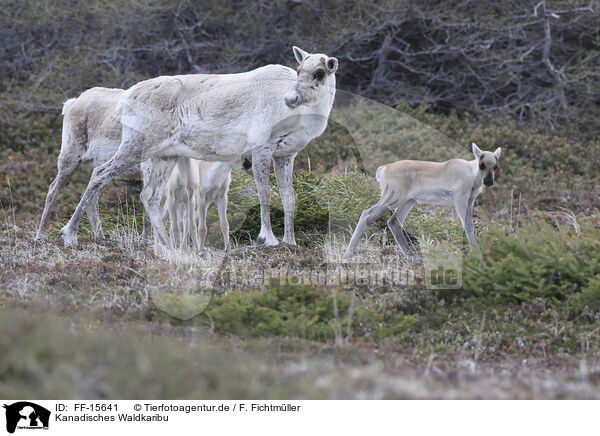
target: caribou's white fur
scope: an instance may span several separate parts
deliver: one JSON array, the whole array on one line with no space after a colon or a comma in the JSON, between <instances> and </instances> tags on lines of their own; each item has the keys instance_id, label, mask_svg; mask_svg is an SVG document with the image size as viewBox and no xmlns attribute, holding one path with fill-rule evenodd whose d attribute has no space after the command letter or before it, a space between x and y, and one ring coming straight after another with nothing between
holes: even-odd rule
<instances>
[{"instance_id":1,"label":"caribou's white fur","mask_svg":"<svg viewBox=\"0 0 600 436\"><path fill-rule=\"evenodd\" d=\"M400 161L379 167L376 174L382 193L379 202L362 213L344 256L349 258L367 227L384 214L391 210L393 214L387 224L395 239L405 254L410 254L410 247L404 236L403 223L413 206L418 203L441 204L453 204L469 241L476 246L475 230L473 223L473 207L475 199L483 191L483 185L492 186L501 148L497 148L494 152L481 151L474 142L471 147L476 159L470 161L455 159L440 163L434 162L407 160Z\"/></svg>"},{"instance_id":2,"label":"caribou's white fur","mask_svg":"<svg viewBox=\"0 0 600 436\"><path fill-rule=\"evenodd\" d=\"M335 73L338 67L338 59L320 54L310 54L297 47L292 47L298 65L298 79L295 88L284 95L285 104L294 109L302 104L309 104L303 110L303 115L298 131L286 136L275 137L276 145L274 150L272 146L256 148L252 153L252 168L259 196L261 213L261 228L258 238L258 244L275 245L279 242L273 233L270 220L270 166L273 159L274 170L284 209L284 242L295 246L294 225L295 194L292 183L293 162L296 156L312 139L322 134L326 126L329 114L335 98ZM323 76L320 80L317 76Z\"/></svg>"},{"instance_id":3,"label":"caribou's white fur","mask_svg":"<svg viewBox=\"0 0 600 436\"><path fill-rule=\"evenodd\" d=\"M323 54L309 54L295 47L294 52L299 63L298 72L281 65L269 65L245 73L221 75L197 75L165 76L141 82L126 91L120 100L123 127L121 143L117 152L109 161L95 169L87 188L71 219L60 232L66 246L76 244L78 226L83 213L94 198L111 179L147 159L151 159L151 170L141 195L142 201L154 229L155 242L171 247L160 214L160 199L164 185L168 179L178 158L185 157L205 160L230 162L239 160L242 155L253 154L253 168L260 198L262 223L260 238L267 243L276 243L268 218L270 199L268 174L271 158L275 159L275 170L281 189L286 217L286 228L293 224L294 195L291 186L292 159L311 139L320 135L325 129L335 95L335 75L337 60ZM287 241L293 243L293 231L288 228L286 232Z\"/></svg>"},{"instance_id":4,"label":"caribou's white fur","mask_svg":"<svg viewBox=\"0 0 600 436\"><path fill-rule=\"evenodd\" d=\"M174 246L178 242L181 249L190 238L195 250L203 250L207 233L206 218L208 207L211 203L216 203L225 250L229 250L229 223L227 217L227 197L231 180L231 169L240 167L240 162L209 162L200 160L183 158L177 164L166 186L162 201L163 223L168 216L170 223L171 242Z\"/></svg>"},{"instance_id":5,"label":"caribou's white fur","mask_svg":"<svg viewBox=\"0 0 600 436\"><path fill-rule=\"evenodd\" d=\"M63 117L62 140L61 148L57 163L58 171L56 178L50 185L36 238L43 237L48 221L50 212L60 190L70 179L75 170L82 164L91 167L96 167L106 162L114 155L121 141L121 126L120 113L117 109L119 100L125 91L121 89L116 89L96 87L88 90L75 99L69 99L64 103L62 111ZM100 219L98 214L97 205L98 196L94 196L89 203L86 209L95 237L104 238ZM136 177L140 175L140 164L125 169L122 176L129 177Z\"/></svg>"}]
</instances>

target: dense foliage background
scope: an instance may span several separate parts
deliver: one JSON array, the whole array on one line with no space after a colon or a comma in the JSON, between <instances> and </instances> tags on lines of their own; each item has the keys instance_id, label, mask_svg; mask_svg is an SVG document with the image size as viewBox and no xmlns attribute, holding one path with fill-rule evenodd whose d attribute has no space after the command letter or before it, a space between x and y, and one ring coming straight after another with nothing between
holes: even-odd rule
<instances>
[{"instance_id":1,"label":"dense foliage background","mask_svg":"<svg viewBox=\"0 0 600 436\"><path fill-rule=\"evenodd\" d=\"M61 102L93 86L128 87L140 79L157 75L201 72L224 73L251 69L269 63L295 64L291 50L293 45L339 57L338 87L390 104L426 105L431 111L446 112L453 109L478 115L505 113L552 129L567 125L590 137L598 136L600 115L600 8L596 0L527 1L457 0L397 1L263 0L215 2L211 0L80 0L3 0L0 9L0 147L18 150L37 144L57 145Z\"/></svg>"}]
</instances>

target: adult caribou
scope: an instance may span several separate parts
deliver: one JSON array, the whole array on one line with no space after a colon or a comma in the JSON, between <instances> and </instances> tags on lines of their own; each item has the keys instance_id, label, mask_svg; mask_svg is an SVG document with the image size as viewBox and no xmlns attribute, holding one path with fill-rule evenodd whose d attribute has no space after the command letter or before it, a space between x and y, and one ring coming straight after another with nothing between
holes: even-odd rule
<instances>
[{"instance_id":1,"label":"adult caribou","mask_svg":"<svg viewBox=\"0 0 600 436\"><path fill-rule=\"evenodd\" d=\"M82 165L94 168L107 162L115 153L121 141L121 115L117 108L121 97L126 91L122 89L96 87L83 92L79 97L67 100L64 104L62 111L63 119L61 147L57 162L57 176L50 185L36 238L41 239L44 235L50 216L50 212L62 187L69 182L74 172ZM87 212L92 230L96 238L104 239L104 235L98 209L98 196L88 204ZM142 169L139 164L127 169L123 176L128 177L140 177ZM144 229L142 237L146 237L149 225L144 218Z\"/></svg>"},{"instance_id":2,"label":"adult caribou","mask_svg":"<svg viewBox=\"0 0 600 436\"><path fill-rule=\"evenodd\" d=\"M192 158L213 161L234 161L245 155L253 155L253 169L261 206L261 230L258 241L272 246L277 243L270 224L270 190L269 175L271 160L274 161L276 177L282 196L285 224L284 242L294 244L293 219L295 201L292 180L293 161L296 154L312 139L323 133L335 98L335 75L338 65L337 59L323 54L310 54L294 46L293 51L299 65L297 71L281 65L269 65L244 73L220 75L194 75L164 76L140 82L127 90L120 100L122 128L121 143L115 155L104 164L94 169L90 182L72 217L60 233L66 246L76 245L78 225L87 207L110 180L130 168L150 159L152 167L141 194L142 203L154 229L155 242L172 249L171 240L167 236L161 216L160 199L164 186L179 158Z\"/></svg>"}]
</instances>

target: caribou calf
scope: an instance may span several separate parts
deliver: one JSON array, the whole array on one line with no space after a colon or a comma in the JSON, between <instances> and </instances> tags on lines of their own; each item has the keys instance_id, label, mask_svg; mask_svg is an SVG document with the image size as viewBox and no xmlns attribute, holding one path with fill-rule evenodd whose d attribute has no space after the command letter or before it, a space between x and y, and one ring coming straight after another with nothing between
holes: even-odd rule
<instances>
[{"instance_id":1,"label":"caribou calf","mask_svg":"<svg viewBox=\"0 0 600 436\"><path fill-rule=\"evenodd\" d=\"M472 215L475 198L482 192L484 186L493 186L497 162L501 153L501 148L497 148L494 152L481 151L474 142L472 148L475 159L470 161L455 159L440 163L423 161L405 160L378 167L376 174L382 193L381 197L377 204L363 212L344 255L345 258L349 258L367 227L390 210L394 212L387 224L397 243L405 254L409 255L411 251L404 235L403 223L413 206L418 203L439 204L453 204L469 241L476 246L476 241Z\"/></svg>"},{"instance_id":2,"label":"caribou calf","mask_svg":"<svg viewBox=\"0 0 600 436\"><path fill-rule=\"evenodd\" d=\"M204 248L207 232L206 219L208 206L212 203L216 203L225 250L229 250L229 223L227 217L227 201L232 169L241 167L241 162L210 162L193 159L182 158L178 162L166 186L162 200L163 222L165 222L167 217L171 220L170 231L171 241L174 247L178 242L181 249L191 237L192 246L196 251Z\"/></svg>"}]
</instances>

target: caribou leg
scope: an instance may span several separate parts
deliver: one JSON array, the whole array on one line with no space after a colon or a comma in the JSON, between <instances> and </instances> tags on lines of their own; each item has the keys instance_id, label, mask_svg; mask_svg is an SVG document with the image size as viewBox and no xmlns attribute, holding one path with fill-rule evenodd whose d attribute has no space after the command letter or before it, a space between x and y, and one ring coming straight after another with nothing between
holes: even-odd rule
<instances>
[{"instance_id":1,"label":"caribou leg","mask_svg":"<svg viewBox=\"0 0 600 436\"><path fill-rule=\"evenodd\" d=\"M390 219L388 220L387 225L397 243L405 255L409 257L413 257L413 254L410 245L405 237L403 224L410 211L417 202L411 201L407 201L407 202L399 206L394 212Z\"/></svg>"},{"instance_id":2,"label":"caribou leg","mask_svg":"<svg viewBox=\"0 0 600 436\"><path fill-rule=\"evenodd\" d=\"M258 237L257 244L259 245L263 244L269 246L277 245L279 243L277 239L273 234L270 217L271 190L270 181L270 170L272 155L271 151L267 149L262 150L254 153L252 157L252 166L254 178L259 197L261 214L261 229Z\"/></svg>"},{"instance_id":3,"label":"caribou leg","mask_svg":"<svg viewBox=\"0 0 600 436\"><path fill-rule=\"evenodd\" d=\"M50 212L56 200L60 190L70 179L75 170L79 167L80 161L85 152L85 148L81 147L76 150L71 149L67 154L69 156L59 155L57 164L58 172L56 177L51 184L45 201L45 205L38 230L35 239L39 239L44 236L48 221Z\"/></svg>"},{"instance_id":4,"label":"caribou leg","mask_svg":"<svg viewBox=\"0 0 600 436\"><path fill-rule=\"evenodd\" d=\"M351 258L352 253L359 242L361 237L367 228L375 222L376 220L389 211L388 205L384 202L380 200L379 202L370 208L363 211L361 215L358 223L352 236L349 244L343 257L347 259Z\"/></svg>"},{"instance_id":5,"label":"caribou leg","mask_svg":"<svg viewBox=\"0 0 600 436\"><path fill-rule=\"evenodd\" d=\"M99 215L98 206L98 194L92 200L86 210L89 220L91 229L96 239L106 239L103 232L102 223Z\"/></svg>"},{"instance_id":6,"label":"caribou leg","mask_svg":"<svg viewBox=\"0 0 600 436\"><path fill-rule=\"evenodd\" d=\"M151 223L144 209L142 211L143 227L141 236L141 241L144 243L148 242L152 234ZM142 180L142 186L145 186L150 175L151 169L151 160L149 159L141 164Z\"/></svg>"},{"instance_id":7,"label":"caribou leg","mask_svg":"<svg viewBox=\"0 0 600 436\"><path fill-rule=\"evenodd\" d=\"M139 146L140 138L140 134L124 125L123 130L122 142L114 156L108 161L102 165L97 167L93 171L92 176L85 191L70 220L62 229L59 234L63 239L65 247L77 245L77 232L79 224L83 214L94 199L112 178L124 173L127 169L139 164L140 160Z\"/></svg>"},{"instance_id":8,"label":"caribou leg","mask_svg":"<svg viewBox=\"0 0 600 436\"><path fill-rule=\"evenodd\" d=\"M229 224L226 212L227 210L228 195L225 191L216 201L217 206L221 232L224 240L224 250L229 251L230 247L229 228Z\"/></svg>"},{"instance_id":9,"label":"caribou leg","mask_svg":"<svg viewBox=\"0 0 600 436\"><path fill-rule=\"evenodd\" d=\"M174 249L170 239L167 235L162 219L162 215L160 209L160 202L164 187L170 176L177 162L177 158L152 158L152 167L149 178L140 195L145 210L154 230L155 248L159 245L163 245L169 249Z\"/></svg>"},{"instance_id":10,"label":"caribou leg","mask_svg":"<svg viewBox=\"0 0 600 436\"><path fill-rule=\"evenodd\" d=\"M295 200L295 194L292 181L293 173L293 166L296 153L288 156L274 157L274 170L282 201L284 210L284 235L283 242L292 245L296 245L294 230Z\"/></svg>"},{"instance_id":11,"label":"caribou leg","mask_svg":"<svg viewBox=\"0 0 600 436\"><path fill-rule=\"evenodd\" d=\"M197 230L198 237L198 241L199 251L204 249L207 233L207 211L209 206L209 202L205 198L201 198L198 202L198 232Z\"/></svg>"}]
</instances>

